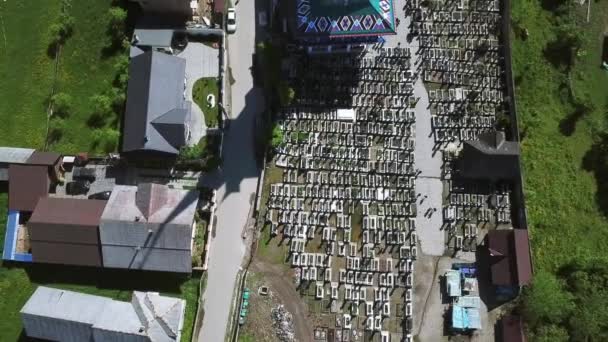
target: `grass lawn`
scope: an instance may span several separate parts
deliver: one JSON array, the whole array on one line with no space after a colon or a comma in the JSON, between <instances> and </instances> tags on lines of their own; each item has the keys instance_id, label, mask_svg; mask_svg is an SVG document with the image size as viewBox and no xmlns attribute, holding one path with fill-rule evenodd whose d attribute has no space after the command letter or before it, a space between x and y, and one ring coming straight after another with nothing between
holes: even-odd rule
<instances>
[{"instance_id":1,"label":"grass lawn","mask_svg":"<svg viewBox=\"0 0 608 342\"><path fill-rule=\"evenodd\" d=\"M74 34L68 39L61 52L58 85L57 91L69 94L74 102L68 117L64 119L61 139L51 147L54 150L65 153L73 153L85 151L103 153L103 148L92 138L93 128L86 123L93 113L92 96L106 92L110 89L116 73L114 66L118 57L122 52L113 55L104 52L104 48L110 45L110 38L106 32L108 25L106 15L112 1L100 0L92 1L72 1L71 15L75 18ZM118 129L118 121L111 117L106 120L105 127L110 127Z\"/></svg>"},{"instance_id":2,"label":"grass lawn","mask_svg":"<svg viewBox=\"0 0 608 342\"><path fill-rule=\"evenodd\" d=\"M583 46L572 70L572 84L576 96L584 98L596 109L578 120L571 120L574 107L568 100L567 91L563 86L566 73L548 62L544 52L547 45L556 39L556 27L553 23L554 14L542 8L540 2L518 0L513 2L512 9L514 25L529 30L529 38L513 37L513 60L522 142L525 188L535 267L539 270L555 271L561 266L575 259L604 258L608 255L608 221L602 213L607 211L599 206L597 181L592 170L587 170L583 165L586 154L591 150L595 135L606 127L605 116L607 105L608 73L600 69L601 41L602 32L608 27L608 2L592 2L590 24L579 23L579 27L584 33ZM586 5L578 8L579 16L586 12Z\"/></svg>"},{"instance_id":3,"label":"grass lawn","mask_svg":"<svg viewBox=\"0 0 608 342\"><path fill-rule=\"evenodd\" d=\"M54 65L52 59L47 56L47 49L49 42L47 33L48 27L58 16L60 7L60 0L47 0L43 1L0 1L1 30L0 38L0 117L2 121L0 128L0 145L43 148L45 139L47 101L50 95L52 83L52 76Z\"/></svg>"},{"instance_id":4,"label":"grass lawn","mask_svg":"<svg viewBox=\"0 0 608 342\"><path fill-rule=\"evenodd\" d=\"M193 97L194 101L204 113L206 126L210 128L214 127L218 127L219 108L217 104L219 94L218 81L216 78L201 78L194 83L193 90ZM213 94L215 97L216 104L214 108L209 108L206 98L209 94Z\"/></svg>"}]
</instances>

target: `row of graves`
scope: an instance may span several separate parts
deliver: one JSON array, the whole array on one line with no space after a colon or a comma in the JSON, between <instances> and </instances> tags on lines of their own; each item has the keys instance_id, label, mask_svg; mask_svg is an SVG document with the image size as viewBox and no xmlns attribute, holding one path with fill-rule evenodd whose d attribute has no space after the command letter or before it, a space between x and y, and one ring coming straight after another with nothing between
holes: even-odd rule
<instances>
[{"instance_id":1,"label":"row of graves","mask_svg":"<svg viewBox=\"0 0 608 342\"><path fill-rule=\"evenodd\" d=\"M459 251L468 252L475 252L477 248L489 230L500 228L509 228L511 224L511 207L512 187L507 183L497 183L475 180L450 179L446 182L447 194L444 198L443 217L444 221L447 246L452 254Z\"/></svg>"},{"instance_id":2,"label":"row of graves","mask_svg":"<svg viewBox=\"0 0 608 342\"><path fill-rule=\"evenodd\" d=\"M390 341L411 340L413 312L414 261L418 255L416 228L416 196L414 188L414 159L415 99L411 98L415 75L410 70L410 53L408 49L392 48L382 50L372 57L360 56L301 56L293 66L290 83L297 95L293 105L283 110L279 125L283 131L283 141L274 158L275 165L283 171L282 182L271 184L265 218L272 237L288 246L285 259L294 270L297 287L311 309L314 324L320 328L334 329L336 341Z\"/></svg>"},{"instance_id":3,"label":"row of graves","mask_svg":"<svg viewBox=\"0 0 608 342\"><path fill-rule=\"evenodd\" d=\"M506 114L508 109L505 98L504 59L499 38L501 18L499 1L489 0L439 0L426 2L425 6L411 7L413 19L411 33L418 36L420 46L421 74L429 93L429 97L432 125L436 142L446 145L451 142L457 143L467 140L475 140L480 133L494 129L500 116Z\"/></svg>"}]
</instances>

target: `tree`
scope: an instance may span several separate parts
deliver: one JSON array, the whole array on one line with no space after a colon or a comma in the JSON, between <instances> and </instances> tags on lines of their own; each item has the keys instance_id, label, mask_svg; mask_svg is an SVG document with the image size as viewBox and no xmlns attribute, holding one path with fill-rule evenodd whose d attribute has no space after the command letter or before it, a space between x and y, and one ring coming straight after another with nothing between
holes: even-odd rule
<instances>
[{"instance_id":1,"label":"tree","mask_svg":"<svg viewBox=\"0 0 608 342\"><path fill-rule=\"evenodd\" d=\"M112 105L113 101L109 96L100 94L96 94L98 95L94 95L89 99L91 100L94 113L105 115L109 114L112 110Z\"/></svg>"},{"instance_id":2,"label":"tree","mask_svg":"<svg viewBox=\"0 0 608 342\"><path fill-rule=\"evenodd\" d=\"M532 333L529 340L536 342L568 342L569 338L568 332L562 326L552 325L548 325L542 326L537 331Z\"/></svg>"},{"instance_id":3,"label":"tree","mask_svg":"<svg viewBox=\"0 0 608 342\"><path fill-rule=\"evenodd\" d=\"M114 66L116 74L114 82L116 86L124 90L126 90L128 82L129 64L129 58L125 55L121 55L118 59Z\"/></svg>"},{"instance_id":4,"label":"tree","mask_svg":"<svg viewBox=\"0 0 608 342\"><path fill-rule=\"evenodd\" d=\"M566 291L560 281L552 274L545 271L539 271L534 278L531 286L523 291L523 308L522 312L525 319L533 328L545 324L559 324L572 313L574 306L572 295Z\"/></svg>"},{"instance_id":5,"label":"tree","mask_svg":"<svg viewBox=\"0 0 608 342\"><path fill-rule=\"evenodd\" d=\"M59 117L64 118L68 116L73 104L71 96L68 94L60 92L53 95L51 99L51 102L53 106L53 113Z\"/></svg>"},{"instance_id":6,"label":"tree","mask_svg":"<svg viewBox=\"0 0 608 342\"><path fill-rule=\"evenodd\" d=\"M271 145L273 149L277 149L283 142L284 135L282 130L280 126L275 123L273 126L271 134Z\"/></svg>"},{"instance_id":7,"label":"tree","mask_svg":"<svg viewBox=\"0 0 608 342\"><path fill-rule=\"evenodd\" d=\"M119 7L111 7L108 11L108 20L109 24L108 28L110 33L112 37L115 42L119 42L123 39L125 32L127 13L125 10Z\"/></svg>"},{"instance_id":8,"label":"tree","mask_svg":"<svg viewBox=\"0 0 608 342\"><path fill-rule=\"evenodd\" d=\"M107 128L95 129L93 132L93 138L95 145L101 147L102 151L106 153L110 153L115 151L118 144L118 141L120 134L117 130L111 128L105 127Z\"/></svg>"}]
</instances>

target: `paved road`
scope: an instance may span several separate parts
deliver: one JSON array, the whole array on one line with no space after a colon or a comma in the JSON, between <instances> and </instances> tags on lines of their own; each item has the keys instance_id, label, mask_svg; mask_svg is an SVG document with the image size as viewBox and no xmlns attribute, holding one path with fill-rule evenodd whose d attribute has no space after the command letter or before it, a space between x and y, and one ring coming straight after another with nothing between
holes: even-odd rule
<instances>
[{"instance_id":1,"label":"paved road","mask_svg":"<svg viewBox=\"0 0 608 342\"><path fill-rule=\"evenodd\" d=\"M253 144L254 118L263 108L263 97L260 89L254 89L252 76L250 70L254 48L255 29L253 1L241 1L237 7L238 28L236 34L229 36L228 43L232 73L236 82L232 85L231 122L224 138L223 158L224 162L220 176L222 183L217 192L218 201L216 233L211 242L207 287L203 296L205 313L202 329L198 337L198 342L223 342L225 337L236 276L243 259L246 248L242 241L241 234L247 221L260 172L257 168L254 156Z\"/></svg>"}]
</instances>

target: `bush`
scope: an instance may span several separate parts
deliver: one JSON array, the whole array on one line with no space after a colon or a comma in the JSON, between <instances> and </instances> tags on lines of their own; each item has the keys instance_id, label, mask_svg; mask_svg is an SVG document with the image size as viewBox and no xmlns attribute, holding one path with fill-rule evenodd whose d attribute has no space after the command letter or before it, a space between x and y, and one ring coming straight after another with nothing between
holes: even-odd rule
<instances>
[{"instance_id":1,"label":"bush","mask_svg":"<svg viewBox=\"0 0 608 342\"><path fill-rule=\"evenodd\" d=\"M107 95L97 94L98 95L93 95L90 99L92 103L93 111L93 112L97 114L104 115L104 116L110 113L111 113L112 109L113 100L108 96Z\"/></svg>"},{"instance_id":2,"label":"bush","mask_svg":"<svg viewBox=\"0 0 608 342\"><path fill-rule=\"evenodd\" d=\"M275 123L272 128L270 140L271 146L274 149L276 149L282 145L284 139L284 135L283 131L281 127Z\"/></svg>"},{"instance_id":3,"label":"bush","mask_svg":"<svg viewBox=\"0 0 608 342\"><path fill-rule=\"evenodd\" d=\"M59 117L64 118L68 116L73 104L72 97L68 94L59 92L53 95L51 101L53 108L53 114Z\"/></svg>"},{"instance_id":4,"label":"bush","mask_svg":"<svg viewBox=\"0 0 608 342\"><path fill-rule=\"evenodd\" d=\"M127 16L127 12L123 9L119 7L111 7L108 11L108 30L111 35L114 42L120 42L124 39L126 23Z\"/></svg>"},{"instance_id":5,"label":"bush","mask_svg":"<svg viewBox=\"0 0 608 342\"><path fill-rule=\"evenodd\" d=\"M116 74L114 81L115 86L123 90L127 89L128 80L129 76L129 66L130 62L128 56L122 54L114 65L114 67Z\"/></svg>"},{"instance_id":6,"label":"bush","mask_svg":"<svg viewBox=\"0 0 608 342\"><path fill-rule=\"evenodd\" d=\"M178 163L177 168L182 169L200 171L212 171L221 165L221 160L219 148L220 140L220 136L211 136L207 135L201 139L198 144L191 146L183 146L180 150L178 157Z\"/></svg>"},{"instance_id":7,"label":"bush","mask_svg":"<svg viewBox=\"0 0 608 342\"><path fill-rule=\"evenodd\" d=\"M94 145L101 147L104 152L109 153L116 151L120 134L117 130L110 128L103 128L99 129L95 129L92 135L93 137Z\"/></svg>"}]
</instances>

